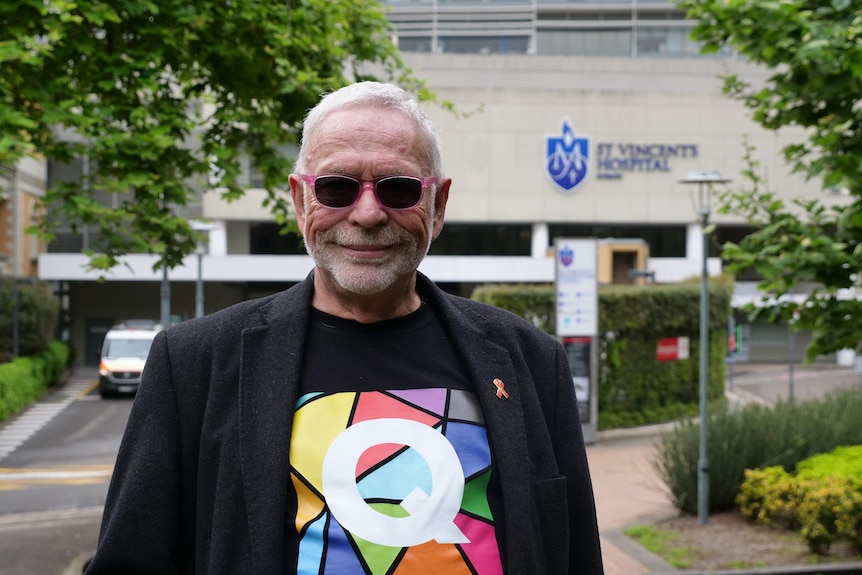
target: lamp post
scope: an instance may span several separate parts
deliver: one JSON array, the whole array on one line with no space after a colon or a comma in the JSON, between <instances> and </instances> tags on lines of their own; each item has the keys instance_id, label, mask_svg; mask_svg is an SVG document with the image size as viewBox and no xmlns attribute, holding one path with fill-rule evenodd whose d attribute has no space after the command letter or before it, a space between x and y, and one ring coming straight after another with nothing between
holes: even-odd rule
<instances>
[{"instance_id":1,"label":"lamp post","mask_svg":"<svg viewBox=\"0 0 862 575\"><path fill-rule=\"evenodd\" d=\"M195 305L196 312L195 317L202 317L205 315L204 308L204 285L202 272L203 266L203 256L207 251L208 235L206 241L201 238L198 239L195 252L197 260L196 288ZM191 229L197 232L207 233L216 228L212 224L198 220L190 220Z\"/></svg>"},{"instance_id":2,"label":"lamp post","mask_svg":"<svg viewBox=\"0 0 862 575\"><path fill-rule=\"evenodd\" d=\"M163 264L162 269L162 278L160 288L161 320L162 328L167 329L170 325L170 317L171 305L170 301L171 293L170 285L168 275L168 269L167 264Z\"/></svg>"},{"instance_id":3,"label":"lamp post","mask_svg":"<svg viewBox=\"0 0 862 575\"><path fill-rule=\"evenodd\" d=\"M680 183L698 185L698 199L697 210L701 220L702 244L702 259L700 305L700 350L699 397L700 419L700 438L698 468L698 525L705 525L708 519L709 481L707 442L708 361L709 349L708 314L708 271L707 267L708 251L707 229L711 210L711 185L717 183L726 183L731 180L723 178L718 171L692 171Z\"/></svg>"},{"instance_id":4,"label":"lamp post","mask_svg":"<svg viewBox=\"0 0 862 575\"><path fill-rule=\"evenodd\" d=\"M22 238L21 219L21 185L20 166L15 166L12 187L12 265L13 294L12 343L12 358L18 358L20 351L20 316L21 298L19 286L19 281L22 275L21 246Z\"/></svg>"}]
</instances>

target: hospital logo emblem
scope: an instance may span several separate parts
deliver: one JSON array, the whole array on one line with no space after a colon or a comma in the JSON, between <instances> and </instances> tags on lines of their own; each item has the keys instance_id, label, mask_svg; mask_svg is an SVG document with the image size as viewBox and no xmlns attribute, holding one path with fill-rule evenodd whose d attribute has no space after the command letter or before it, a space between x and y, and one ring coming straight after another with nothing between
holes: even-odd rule
<instances>
[{"instance_id":1,"label":"hospital logo emblem","mask_svg":"<svg viewBox=\"0 0 862 575\"><path fill-rule=\"evenodd\" d=\"M559 252L560 260L563 266L569 267L574 261L574 252L569 246L564 246Z\"/></svg>"},{"instance_id":2,"label":"hospital logo emblem","mask_svg":"<svg viewBox=\"0 0 862 575\"><path fill-rule=\"evenodd\" d=\"M590 138L585 136L577 137L568 120L564 119L562 124L561 137L549 136L546 140L546 172L550 179L559 189L563 194L571 194L587 180L590 174Z\"/></svg>"}]
</instances>

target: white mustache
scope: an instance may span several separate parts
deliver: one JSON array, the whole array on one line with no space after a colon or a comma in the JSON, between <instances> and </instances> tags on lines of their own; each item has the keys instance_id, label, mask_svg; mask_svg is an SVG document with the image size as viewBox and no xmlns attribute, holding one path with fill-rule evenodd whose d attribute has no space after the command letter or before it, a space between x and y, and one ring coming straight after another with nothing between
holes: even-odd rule
<instances>
[{"instance_id":1,"label":"white mustache","mask_svg":"<svg viewBox=\"0 0 862 575\"><path fill-rule=\"evenodd\" d=\"M344 246L366 245L385 246L390 246L402 243L409 243L414 241L413 236L406 231L396 226L387 226L371 230L348 227L341 227L331 228L320 233L318 237L320 242L332 243Z\"/></svg>"}]
</instances>

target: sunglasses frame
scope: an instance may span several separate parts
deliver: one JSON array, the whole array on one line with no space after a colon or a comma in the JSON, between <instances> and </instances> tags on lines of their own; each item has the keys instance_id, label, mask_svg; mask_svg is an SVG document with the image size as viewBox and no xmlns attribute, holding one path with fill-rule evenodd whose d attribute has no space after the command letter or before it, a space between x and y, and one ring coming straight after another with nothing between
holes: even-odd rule
<instances>
[{"instance_id":1,"label":"sunglasses frame","mask_svg":"<svg viewBox=\"0 0 862 575\"><path fill-rule=\"evenodd\" d=\"M376 200L381 207L392 210L407 210L416 207L421 201L425 189L431 185L436 184L439 178L435 177L420 177L401 175L386 176L379 178L369 180L343 174L336 174L329 173L316 175L302 174L299 175L303 181L311 186L317 200L320 205L329 209L345 209L350 208L356 205L365 189L369 186L374 194ZM324 177L332 177L341 178L353 181L359 184L359 189L354 199L349 205L337 207L324 204L317 195L316 180ZM394 179L406 179L419 182L421 186L419 196L414 204L404 207L392 207L385 204L381 199L378 193L378 186L380 182Z\"/></svg>"}]
</instances>

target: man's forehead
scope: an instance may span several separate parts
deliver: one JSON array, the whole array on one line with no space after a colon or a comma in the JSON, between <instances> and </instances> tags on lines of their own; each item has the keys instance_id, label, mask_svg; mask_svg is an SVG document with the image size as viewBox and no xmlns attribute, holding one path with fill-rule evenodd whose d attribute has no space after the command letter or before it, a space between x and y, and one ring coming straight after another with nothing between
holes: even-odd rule
<instances>
[{"instance_id":1,"label":"man's forehead","mask_svg":"<svg viewBox=\"0 0 862 575\"><path fill-rule=\"evenodd\" d=\"M394 124L406 128L415 128L415 124L407 113L396 108L366 103L367 104L353 104L333 111L323 118L312 136L337 129L353 128L371 126L369 127L381 129L380 121L391 118L395 120Z\"/></svg>"}]
</instances>

